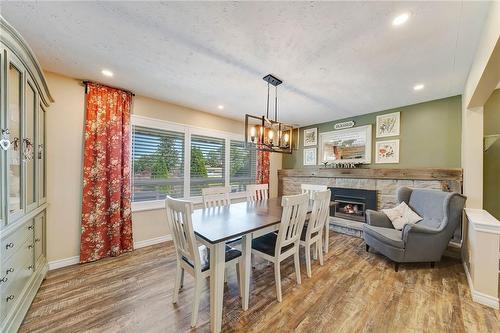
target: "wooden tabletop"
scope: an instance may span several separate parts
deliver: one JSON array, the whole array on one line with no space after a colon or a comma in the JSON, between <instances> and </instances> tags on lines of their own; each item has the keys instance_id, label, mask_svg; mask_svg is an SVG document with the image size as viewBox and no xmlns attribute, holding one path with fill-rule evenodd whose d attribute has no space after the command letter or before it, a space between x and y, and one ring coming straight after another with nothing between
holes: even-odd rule
<instances>
[{"instance_id":1,"label":"wooden tabletop","mask_svg":"<svg viewBox=\"0 0 500 333\"><path fill-rule=\"evenodd\" d=\"M232 204L228 206L211 208L206 208L194 210L192 217L194 231L196 235L213 244L229 240L254 231L279 223L281 219L282 210L281 203L281 197L254 202L244 202Z\"/></svg>"}]
</instances>

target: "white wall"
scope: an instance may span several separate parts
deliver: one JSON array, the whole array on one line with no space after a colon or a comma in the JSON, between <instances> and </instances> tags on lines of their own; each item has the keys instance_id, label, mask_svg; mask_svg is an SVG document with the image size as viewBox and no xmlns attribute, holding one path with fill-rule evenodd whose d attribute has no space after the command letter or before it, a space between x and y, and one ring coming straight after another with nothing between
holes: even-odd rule
<instances>
[{"instance_id":1,"label":"white wall","mask_svg":"<svg viewBox=\"0 0 500 333\"><path fill-rule=\"evenodd\" d=\"M47 211L47 255L50 262L79 256L80 236L82 177L83 137L85 106L85 99L84 88L78 80L52 73L46 72L46 77L51 93L55 100L47 112L47 167L48 197L49 207ZM243 122L221 117L196 110L140 96L135 96L133 102L133 113L139 115L188 125L242 134L244 127ZM168 235L168 231L162 209L148 211L132 212L134 242L143 242ZM277 195L277 169L281 168L281 154L271 154L271 194Z\"/></svg>"},{"instance_id":2,"label":"white wall","mask_svg":"<svg viewBox=\"0 0 500 333\"><path fill-rule=\"evenodd\" d=\"M484 25L476 54L467 79L463 96L462 111L462 167L464 171L464 193L468 198L467 203L467 207L476 208L483 208L483 202L483 106L489 96L494 90L498 82L500 74L500 69L496 68L490 61L494 56L494 52L499 40L500 32L500 2L492 2L488 17ZM500 57L497 53L496 57Z\"/></svg>"}]
</instances>

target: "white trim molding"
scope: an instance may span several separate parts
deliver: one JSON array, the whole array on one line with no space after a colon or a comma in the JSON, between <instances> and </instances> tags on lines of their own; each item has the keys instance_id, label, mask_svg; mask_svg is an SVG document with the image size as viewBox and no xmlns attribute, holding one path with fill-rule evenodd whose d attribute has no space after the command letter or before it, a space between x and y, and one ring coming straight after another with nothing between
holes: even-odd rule
<instances>
[{"instance_id":1,"label":"white trim molding","mask_svg":"<svg viewBox=\"0 0 500 333\"><path fill-rule=\"evenodd\" d=\"M80 256L76 256L63 259L48 262L48 266L49 270L54 270L56 269L74 265L79 264L80 260ZM145 240L139 241L134 242L134 250L153 245L169 241L173 240L172 239L171 235L165 235Z\"/></svg>"},{"instance_id":2,"label":"white trim molding","mask_svg":"<svg viewBox=\"0 0 500 333\"><path fill-rule=\"evenodd\" d=\"M150 239L139 241L134 242L134 250L149 246L165 242L173 240L171 235L163 235L165 236L161 236Z\"/></svg>"},{"instance_id":3,"label":"white trim molding","mask_svg":"<svg viewBox=\"0 0 500 333\"><path fill-rule=\"evenodd\" d=\"M80 260L80 257L78 256L73 256L75 257L71 257L63 259L52 261L48 262L49 270L53 270L73 265L78 264Z\"/></svg>"},{"instance_id":4,"label":"white trim molding","mask_svg":"<svg viewBox=\"0 0 500 333\"><path fill-rule=\"evenodd\" d=\"M492 296L482 293L474 289L473 283L470 274L467 264L463 262L464 269L466 274L467 280L470 290L473 301L478 303L484 305L497 309L499 309L500 305L499 298L496 298Z\"/></svg>"}]
</instances>

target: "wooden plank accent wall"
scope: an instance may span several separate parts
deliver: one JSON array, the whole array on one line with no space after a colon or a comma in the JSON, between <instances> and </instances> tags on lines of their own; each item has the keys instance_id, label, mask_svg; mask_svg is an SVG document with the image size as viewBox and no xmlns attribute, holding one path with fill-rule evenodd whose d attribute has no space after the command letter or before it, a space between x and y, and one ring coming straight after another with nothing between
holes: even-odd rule
<instances>
[{"instance_id":1,"label":"wooden plank accent wall","mask_svg":"<svg viewBox=\"0 0 500 333\"><path fill-rule=\"evenodd\" d=\"M290 169L286 169L278 170L278 189L279 195L283 195L283 178L287 177L292 178L338 178L361 179L403 180L434 181L450 182L459 183L461 188L463 177L463 170L459 168L444 169L432 168L398 169L399 168L389 169L365 168L344 169L326 168L314 167L316 168Z\"/></svg>"}]
</instances>

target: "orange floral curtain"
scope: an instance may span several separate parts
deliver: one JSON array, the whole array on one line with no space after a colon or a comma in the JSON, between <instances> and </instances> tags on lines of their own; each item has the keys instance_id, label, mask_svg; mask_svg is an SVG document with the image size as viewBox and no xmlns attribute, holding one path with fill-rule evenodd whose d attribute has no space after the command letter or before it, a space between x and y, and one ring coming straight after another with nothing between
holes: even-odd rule
<instances>
[{"instance_id":1,"label":"orange floral curtain","mask_svg":"<svg viewBox=\"0 0 500 333\"><path fill-rule=\"evenodd\" d=\"M80 263L84 263L110 256L114 256L133 250L131 211L130 158L130 123L131 93L93 83L87 83L84 155L81 236Z\"/></svg>"},{"instance_id":2,"label":"orange floral curtain","mask_svg":"<svg viewBox=\"0 0 500 333\"><path fill-rule=\"evenodd\" d=\"M257 151L257 158L256 179L257 177L256 182L260 184L269 184L269 179L270 173L269 169L270 165L270 155L269 157L270 152L266 151Z\"/></svg>"}]
</instances>

